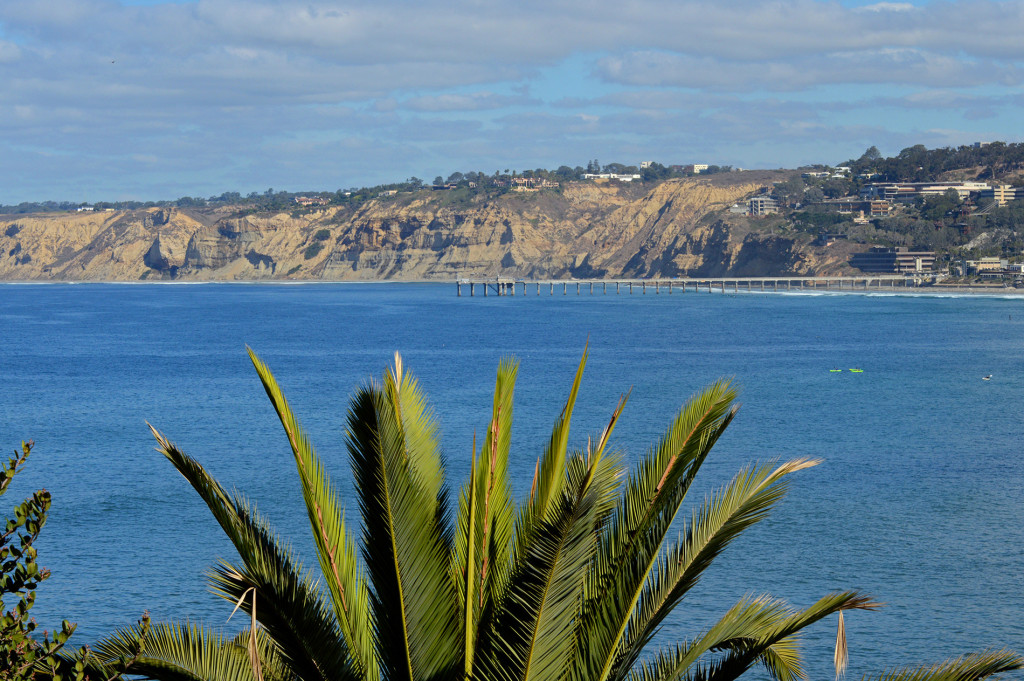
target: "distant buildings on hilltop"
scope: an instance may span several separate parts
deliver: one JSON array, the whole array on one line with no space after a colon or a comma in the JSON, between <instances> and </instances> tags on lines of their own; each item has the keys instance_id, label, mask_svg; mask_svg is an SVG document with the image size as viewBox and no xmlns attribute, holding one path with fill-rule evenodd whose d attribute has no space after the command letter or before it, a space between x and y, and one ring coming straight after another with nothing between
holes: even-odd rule
<instances>
[{"instance_id":1,"label":"distant buildings on hilltop","mask_svg":"<svg viewBox=\"0 0 1024 681\"><path fill-rule=\"evenodd\" d=\"M322 197L318 197L298 196L293 198L294 203L305 207L312 206L324 206L329 204L329 199Z\"/></svg>"},{"instance_id":2,"label":"distant buildings on hilltop","mask_svg":"<svg viewBox=\"0 0 1024 681\"><path fill-rule=\"evenodd\" d=\"M643 177L639 174L624 174L602 173L585 173L583 176L584 179L595 180L616 180L624 182L629 182L635 180L639 180Z\"/></svg>"},{"instance_id":3,"label":"distant buildings on hilltop","mask_svg":"<svg viewBox=\"0 0 1024 681\"><path fill-rule=\"evenodd\" d=\"M560 186L558 182L552 181L544 178L522 177L513 177L511 180L511 190L522 192L534 192L543 189L554 189Z\"/></svg>"},{"instance_id":4,"label":"distant buildings on hilltop","mask_svg":"<svg viewBox=\"0 0 1024 681\"><path fill-rule=\"evenodd\" d=\"M963 182L912 182L868 183L860 191L860 197L865 200L877 199L900 203L911 202L920 197L939 196L951 190L956 192L961 201L973 194L979 197L993 200L1002 207L1009 201L1024 197L1024 188L1018 188L1008 185L991 186L984 182L961 181Z\"/></svg>"}]
</instances>

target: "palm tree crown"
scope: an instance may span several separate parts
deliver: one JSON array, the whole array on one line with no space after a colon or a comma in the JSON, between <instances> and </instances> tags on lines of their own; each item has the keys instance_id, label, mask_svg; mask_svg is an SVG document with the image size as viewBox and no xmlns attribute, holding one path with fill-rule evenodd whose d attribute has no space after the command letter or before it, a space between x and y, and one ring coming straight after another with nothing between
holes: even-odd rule
<instances>
[{"instance_id":1,"label":"palm tree crown","mask_svg":"<svg viewBox=\"0 0 1024 681\"><path fill-rule=\"evenodd\" d=\"M764 518L785 492L787 475L818 463L807 459L744 468L729 483L707 496L684 522L678 540L666 537L701 465L736 414L735 391L728 382L718 381L687 401L658 443L629 471L608 443L629 396L623 396L602 432L582 449L569 451L569 426L587 356L580 361L567 401L537 462L529 496L517 505L512 498L508 463L517 363L505 360L498 367L492 415L454 508L450 506L444 466L430 409L399 356L381 381L364 384L351 399L346 440L362 519L358 531L346 524L337 491L266 365L250 350L250 356L284 428L297 465L323 583L301 565L242 494L227 492L203 467L154 430L160 449L201 496L238 552L239 561L223 560L208 573L213 590L250 616L249 629L230 640L192 623L152 625L132 672L151 678L175 681L643 681L724 681L760 664L778 681L803 677L795 636L805 627L835 612L876 607L868 597L855 592L831 593L802 611L768 596L743 598L706 631L653 654L648 648L659 627L733 538ZM928 678L973 679L1021 666L1021 658L1003 652L982 654L927 670ZM138 631L128 628L98 644L101 656L115 658L138 644Z\"/></svg>"}]
</instances>

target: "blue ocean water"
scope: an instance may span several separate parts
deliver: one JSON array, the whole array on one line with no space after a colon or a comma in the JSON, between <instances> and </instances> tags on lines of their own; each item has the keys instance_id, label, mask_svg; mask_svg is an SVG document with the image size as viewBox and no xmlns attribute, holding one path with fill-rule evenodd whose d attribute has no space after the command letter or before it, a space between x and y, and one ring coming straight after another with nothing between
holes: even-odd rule
<instances>
[{"instance_id":1,"label":"blue ocean water","mask_svg":"<svg viewBox=\"0 0 1024 681\"><path fill-rule=\"evenodd\" d=\"M2 502L5 508L43 485L54 494L52 515L39 544L41 562L53 571L33 611L44 627L65 618L80 623L74 640L86 643L150 610L155 619L186 617L221 627L232 608L207 592L202 572L232 550L195 494L153 447L147 420L207 466L224 484L244 490L304 557L316 565L290 450L244 351L248 344L268 362L328 466L346 491L351 518L358 513L342 441L347 398L358 384L383 372L397 350L430 397L441 429L453 487L465 480L472 437L487 427L496 363L509 354L521 360L512 461L518 493L527 492L534 465L567 393L578 359L589 340L590 359L574 421L573 445L601 431L621 393L634 389L614 442L628 459L653 445L687 396L718 377L732 377L742 387L740 414L707 463L690 505L750 462L806 456L825 458L824 464L793 476L790 494L770 518L733 545L682 605L660 636L665 643L696 634L745 594L768 592L803 607L834 589L857 588L886 603L884 610L847 616L852 676L895 664L933 661L981 648L1008 646L1024 652L1024 505L1024 299L912 295L654 294L456 297L453 284L279 285L0 285L1 372L0 443L13 450L22 438L37 441L32 461ZM829 678L835 620L813 627L804 643L811 678Z\"/></svg>"}]
</instances>

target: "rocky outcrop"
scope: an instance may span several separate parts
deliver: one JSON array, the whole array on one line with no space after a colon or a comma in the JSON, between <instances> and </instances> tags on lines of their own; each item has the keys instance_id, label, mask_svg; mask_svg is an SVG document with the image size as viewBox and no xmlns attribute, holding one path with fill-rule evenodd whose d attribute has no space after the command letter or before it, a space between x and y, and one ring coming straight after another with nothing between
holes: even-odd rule
<instances>
[{"instance_id":1,"label":"rocky outcrop","mask_svg":"<svg viewBox=\"0 0 1024 681\"><path fill-rule=\"evenodd\" d=\"M578 278L826 273L843 270L846 256L812 248L806 235L774 235L752 230L750 221L727 216L724 209L762 187L760 182L693 180L671 180L650 187L572 182L557 192L490 196L424 191L368 201L355 208L335 207L292 213L243 215L240 210L151 209L137 211L30 215L0 220L0 280L248 280L273 279L374 280L440 280L464 277Z\"/></svg>"}]
</instances>

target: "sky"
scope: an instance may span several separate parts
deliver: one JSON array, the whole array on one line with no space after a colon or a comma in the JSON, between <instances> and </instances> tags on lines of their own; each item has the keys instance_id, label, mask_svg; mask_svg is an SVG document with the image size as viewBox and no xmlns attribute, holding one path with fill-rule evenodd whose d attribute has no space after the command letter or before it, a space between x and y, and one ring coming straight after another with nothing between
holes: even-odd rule
<instances>
[{"instance_id":1,"label":"sky","mask_svg":"<svg viewBox=\"0 0 1024 681\"><path fill-rule=\"evenodd\" d=\"M152 200L214 196L225 192L334 190L470 171L488 172L611 163L715 164L757 169L840 163L876 146L887 156L914 144L936 147L998 140L1018 142L1024 134L1024 0L918 0L914 2L844 2L809 0L483 0L339 2L330 0L0 0L0 204L47 200Z\"/></svg>"}]
</instances>

